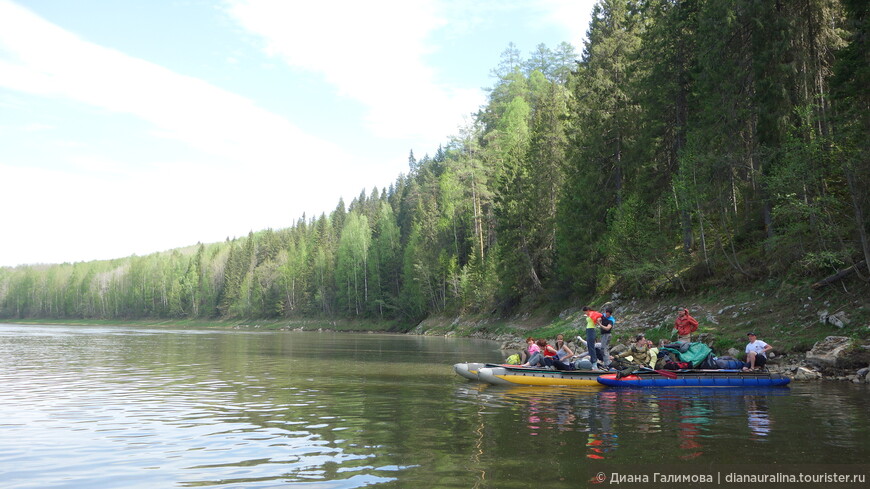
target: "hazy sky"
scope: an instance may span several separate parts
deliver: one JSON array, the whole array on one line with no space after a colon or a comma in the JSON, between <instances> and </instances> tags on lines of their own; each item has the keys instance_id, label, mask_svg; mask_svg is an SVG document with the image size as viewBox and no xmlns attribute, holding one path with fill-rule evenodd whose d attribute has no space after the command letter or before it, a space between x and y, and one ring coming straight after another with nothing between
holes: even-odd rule
<instances>
[{"instance_id":1,"label":"hazy sky","mask_svg":"<svg viewBox=\"0 0 870 489\"><path fill-rule=\"evenodd\" d=\"M108 259L218 241L269 228L291 227L305 212L309 220L374 187L386 188L407 170L408 155L434 154L485 101L485 88L494 85L490 73L511 41L526 57L541 42L553 49L564 40L580 49L594 0L371 0L367 1L295 0L43 0L0 2L0 266Z\"/></svg>"}]
</instances>

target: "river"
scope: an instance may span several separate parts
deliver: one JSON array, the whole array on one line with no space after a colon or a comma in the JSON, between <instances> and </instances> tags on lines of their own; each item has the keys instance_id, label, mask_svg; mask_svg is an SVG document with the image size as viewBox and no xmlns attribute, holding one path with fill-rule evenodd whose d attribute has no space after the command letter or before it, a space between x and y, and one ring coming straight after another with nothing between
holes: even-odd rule
<instances>
[{"instance_id":1,"label":"river","mask_svg":"<svg viewBox=\"0 0 870 489\"><path fill-rule=\"evenodd\" d=\"M653 467L657 464L686 467L781 465L866 464L870 449L870 386L831 382L797 383L786 389L653 389L633 390L486 386L454 375L451 364L462 361L499 361L502 355L491 341L437 337L319 332L276 332L154 329L123 326L49 326L0 324L0 488L78 488L263 487L326 488L576 488L589 486L598 468L617 466Z\"/></svg>"}]
</instances>

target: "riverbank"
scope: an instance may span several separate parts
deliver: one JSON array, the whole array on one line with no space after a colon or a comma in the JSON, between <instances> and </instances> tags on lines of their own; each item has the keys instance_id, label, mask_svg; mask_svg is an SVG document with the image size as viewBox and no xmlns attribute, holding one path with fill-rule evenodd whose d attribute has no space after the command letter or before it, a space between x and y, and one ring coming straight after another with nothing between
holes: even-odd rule
<instances>
[{"instance_id":1,"label":"riverbank","mask_svg":"<svg viewBox=\"0 0 870 489\"><path fill-rule=\"evenodd\" d=\"M739 290L717 289L700 295L647 299L624 297L617 293L589 304L598 311L611 306L617 319L611 345L627 344L636 334L641 333L654 342L677 339L673 327L677 311L685 306L699 322L699 327L692 339L709 345L717 356L744 357L748 331L756 333L760 339L774 346L769 369L786 374L798 380L828 379L870 384L870 294L845 293L834 289L814 290L806 286L777 284L767 289ZM549 314L540 310L527 311L508 318L495 318L480 316L439 317L429 318L414 330L420 334L440 334L486 338L499 341L505 350L518 350L524 346L522 339L529 336L551 338L561 333L571 340L586 327L579 306Z\"/></svg>"},{"instance_id":2,"label":"riverbank","mask_svg":"<svg viewBox=\"0 0 870 489\"><path fill-rule=\"evenodd\" d=\"M651 340L675 339L672 325L678 309L685 306L700 323L696 339L709 345L716 355L742 357L749 330L774 347L771 367L800 379L828 378L855 381L870 381L865 369L870 366L870 294L848 293L832 288L813 290L807 286L777 284L751 290L716 289L695 296L663 297L654 299L624 297L617 293L590 301L590 306L598 309L613 307L617 321L612 344L624 344L641 331ZM584 326L579 304L559 310L546 307L529 308L507 316L492 314L443 314L430 317L416 325L396 320L304 318L285 319L140 319L124 320L122 324L152 328L218 329L239 330L283 330L400 333L482 338L496 341L506 350L520 349L526 336L553 338L559 333L573 339ZM117 325L118 320L80 319L15 319L6 321L22 324Z\"/></svg>"},{"instance_id":3,"label":"riverbank","mask_svg":"<svg viewBox=\"0 0 870 489\"><path fill-rule=\"evenodd\" d=\"M112 326L121 325L147 328L204 329L239 330L246 329L257 329L265 331L296 330L312 331L325 330L347 332L363 332L406 333L411 327L396 321L356 320L314 318L310 319L171 319L142 318L118 320L114 319L72 319L42 318L4 319L0 318L0 322L15 324L27 324L83 326Z\"/></svg>"}]
</instances>

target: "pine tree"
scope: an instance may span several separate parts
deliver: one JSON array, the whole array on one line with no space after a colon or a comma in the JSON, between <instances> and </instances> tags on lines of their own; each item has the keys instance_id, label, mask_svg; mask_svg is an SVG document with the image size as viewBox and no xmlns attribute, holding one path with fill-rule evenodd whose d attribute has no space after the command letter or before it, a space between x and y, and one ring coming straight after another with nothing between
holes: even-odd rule
<instances>
[{"instance_id":1,"label":"pine tree","mask_svg":"<svg viewBox=\"0 0 870 489\"><path fill-rule=\"evenodd\" d=\"M629 157L637 130L639 108L633 92L636 56L640 43L641 22L634 2L626 0L605 0L594 6L582 60L569 83L573 93L569 162L566 171L566 182L558 211L558 248L560 283L577 294L597 288L601 241L606 230L608 209L621 204L626 184L636 177L636 166Z\"/></svg>"}]
</instances>

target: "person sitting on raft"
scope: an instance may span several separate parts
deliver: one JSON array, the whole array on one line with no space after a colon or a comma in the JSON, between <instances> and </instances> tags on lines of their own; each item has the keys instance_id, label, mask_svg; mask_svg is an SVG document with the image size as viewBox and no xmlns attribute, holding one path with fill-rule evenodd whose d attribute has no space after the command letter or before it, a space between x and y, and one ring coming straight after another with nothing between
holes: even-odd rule
<instances>
[{"instance_id":1,"label":"person sitting on raft","mask_svg":"<svg viewBox=\"0 0 870 489\"><path fill-rule=\"evenodd\" d=\"M743 371L749 371L765 367L767 359L767 354L773 347L761 340L757 340L757 336L753 331L747 334L749 341L745 349L747 366L743 368Z\"/></svg>"},{"instance_id":2,"label":"person sitting on raft","mask_svg":"<svg viewBox=\"0 0 870 489\"><path fill-rule=\"evenodd\" d=\"M525 341L527 346L520 352L521 358L520 364L526 364L530 360L534 353L540 351L540 350L536 343L535 344L535 339L531 337L527 337Z\"/></svg>"},{"instance_id":3,"label":"person sitting on raft","mask_svg":"<svg viewBox=\"0 0 870 489\"><path fill-rule=\"evenodd\" d=\"M638 334L635 339L635 341L628 350L615 356L610 357L613 361L618 361L623 365L627 366L632 365L636 366L649 367L651 360L649 343L643 334ZM631 360L626 359L630 356Z\"/></svg>"},{"instance_id":4,"label":"person sitting on raft","mask_svg":"<svg viewBox=\"0 0 870 489\"><path fill-rule=\"evenodd\" d=\"M574 352L573 352L564 341L564 337L561 333L556 336L555 344L554 346L557 351L558 359L563 361L571 358L574 356Z\"/></svg>"},{"instance_id":5,"label":"person sitting on raft","mask_svg":"<svg viewBox=\"0 0 870 489\"><path fill-rule=\"evenodd\" d=\"M521 366L542 367L549 366L546 359L558 358L558 351L547 343L546 339L539 339L534 343L537 347L537 351L531 355L529 361Z\"/></svg>"}]
</instances>

